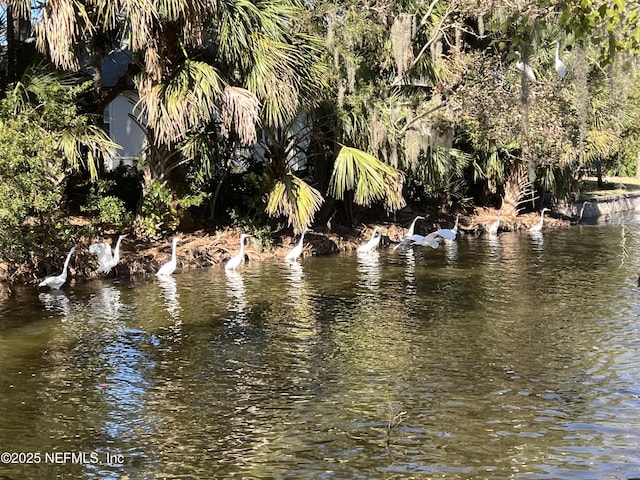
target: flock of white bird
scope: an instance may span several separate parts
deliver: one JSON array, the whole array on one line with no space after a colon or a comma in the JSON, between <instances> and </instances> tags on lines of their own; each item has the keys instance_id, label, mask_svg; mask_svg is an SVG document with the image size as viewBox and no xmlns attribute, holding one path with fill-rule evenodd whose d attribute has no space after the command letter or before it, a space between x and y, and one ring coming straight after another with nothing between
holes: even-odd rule
<instances>
[{"instance_id":1,"label":"flock of white bird","mask_svg":"<svg viewBox=\"0 0 640 480\"><path fill-rule=\"evenodd\" d=\"M404 236L394 248L410 246L428 246L434 249L439 247L439 239L443 238L445 242L455 240L457 236L460 214L458 214L453 227L449 229L439 229L424 236L414 233L416 222L425 217L419 216L415 217ZM119 235L114 248L105 242L97 243L90 245L89 252L96 255L99 266L97 271L107 274L118 265L120 257L119 253L120 245L126 235ZM61 275L49 276L39 283L39 287L48 287L52 289L59 289L63 286L67 279L68 266L72 255L77 247L72 247L68 252ZM226 272L233 272L245 262L245 240L252 236L248 234L240 234L240 247L238 253L226 262L224 267ZM178 237L173 237L172 244L171 258L158 269L155 276L164 277L172 275L177 268L177 251ZM357 254L366 254L378 248L382 235L380 226L375 226L369 240L357 248ZM305 229L294 247L283 258L289 263L297 262L302 255L304 247L304 237L308 230ZM529 229L530 233L539 235L543 229L544 221L544 213L550 209L544 207L541 211L540 221ZM496 236L500 226L500 210L497 219L488 227L489 235Z\"/></svg>"},{"instance_id":2,"label":"flock of white bird","mask_svg":"<svg viewBox=\"0 0 640 480\"><path fill-rule=\"evenodd\" d=\"M566 78L568 71L566 66L562 60L560 56L560 42L555 40L556 47L554 67L557 74L562 81ZM527 78L532 82L536 82L537 78L532 68L527 64L523 62L520 52L516 50L515 53L518 58L516 62L516 68L517 68L526 75Z\"/></svg>"}]
</instances>

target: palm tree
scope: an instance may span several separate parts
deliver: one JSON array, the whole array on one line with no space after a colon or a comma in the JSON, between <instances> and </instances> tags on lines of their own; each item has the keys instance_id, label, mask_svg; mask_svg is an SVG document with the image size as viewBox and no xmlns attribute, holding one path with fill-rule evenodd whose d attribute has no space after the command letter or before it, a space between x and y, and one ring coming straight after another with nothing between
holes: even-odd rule
<instances>
[{"instance_id":1,"label":"palm tree","mask_svg":"<svg viewBox=\"0 0 640 480\"><path fill-rule=\"evenodd\" d=\"M256 141L256 127L261 123L267 126L281 126L295 117L301 106L312 103L311 92L318 92L317 59L319 53L317 41L303 34L296 24L300 9L292 0L260 0L252 2L229 0L213 2L170 0L158 3L141 0L123 1L60 0L46 3L36 24L37 45L59 68L76 69L80 67L85 46L92 52L103 50L105 39L112 39L111 49L124 45L133 52L139 70L134 79L140 97L139 104L145 122L149 150L146 155L145 176L147 183L166 181L170 172L178 165L193 158L193 149L182 152L181 147L191 145L189 138L215 125L220 138L232 146L228 150L230 159L237 147L251 145ZM220 162L218 158L207 158L208 162Z\"/></svg>"}]
</instances>

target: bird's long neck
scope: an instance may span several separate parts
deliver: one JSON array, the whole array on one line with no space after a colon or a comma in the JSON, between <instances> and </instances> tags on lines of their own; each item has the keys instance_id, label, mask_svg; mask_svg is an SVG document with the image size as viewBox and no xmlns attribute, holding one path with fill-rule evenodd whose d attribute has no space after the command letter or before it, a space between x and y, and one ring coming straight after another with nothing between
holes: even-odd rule
<instances>
[{"instance_id":1,"label":"bird's long neck","mask_svg":"<svg viewBox=\"0 0 640 480\"><path fill-rule=\"evenodd\" d=\"M70 259L73 253L73 250L69 252L64 263L62 274L66 276L66 274L69 262L70 262Z\"/></svg>"},{"instance_id":2,"label":"bird's long neck","mask_svg":"<svg viewBox=\"0 0 640 480\"><path fill-rule=\"evenodd\" d=\"M544 215L545 211L544 209L541 213L541 223L544 219Z\"/></svg>"},{"instance_id":3,"label":"bird's long neck","mask_svg":"<svg viewBox=\"0 0 640 480\"><path fill-rule=\"evenodd\" d=\"M171 260L175 262L176 261L176 257L177 243L176 241L173 242L172 251L172 255Z\"/></svg>"},{"instance_id":4,"label":"bird's long neck","mask_svg":"<svg viewBox=\"0 0 640 480\"><path fill-rule=\"evenodd\" d=\"M560 46L559 42L556 42L556 60L560 60Z\"/></svg>"},{"instance_id":5,"label":"bird's long neck","mask_svg":"<svg viewBox=\"0 0 640 480\"><path fill-rule=\"evenodd\" d=\"M298 246L302 246L304 238L304 236L306 232L302 232L300 239L298 243Z\"/></svg>"},{"instance_id":6,"label":"bird's long neck","mask_svg":"<svg viewBox=\"0 0 640 480\"><path fill-rule=\"evenodd\" d=\"M239 255L242 255L244 250L244 245L245 239L244 237L240 239L240 248Z\"/></svg>"},{"instance_id":7,"label":"bird's long neck","mask_svg":"<svg viewBox=\"0 0 640 480\"><path fill-rule=\"evenodd\" d=\"M119 259L119 250L120 244L122 240L122 237L119 237L116 243L115 250L114 248L113 255L113 259L116 263Z\"/></svg>"},{"instance_id":8,"label":"bird's long neck","mask_svg":"<svg viewBox=\"0 0 640 480\"><path fill-rule=\"evenodd\" d=\"M418 218L414 219L410 226L408 230L407 235L413 235L414 230L415 226L415 224Z\"/></svg>"}]
</instances>

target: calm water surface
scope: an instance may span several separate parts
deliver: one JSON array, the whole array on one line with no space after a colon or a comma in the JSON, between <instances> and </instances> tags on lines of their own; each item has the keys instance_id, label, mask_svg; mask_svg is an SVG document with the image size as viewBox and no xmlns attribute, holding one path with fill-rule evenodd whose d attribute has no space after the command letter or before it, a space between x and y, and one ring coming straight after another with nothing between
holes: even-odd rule
<instances>
[{"instance_id":1,"label":"calm water surface","mask_svg":"<svg viewBox=\"0 0 640 480\"><path fill-rule=\"evenodd\" d=\"M0 319L0 451L29 454L0 462L0 479L311 478L323 479L426 478L624 479L640 476L640 290L638 286L640 226L631 216L613 224L545 232L541 239L525 234L501 234L498 239L464 236L439 248L303 259L298 269L277 262L247 265L239 274L227 276L221 267L182 273L165 282L150 278L116 283L99 281L65 286L60 294L21 288L3 308ZM397 415L403 421L389 429L389 420Z\"/></svg>"}]
</instances>

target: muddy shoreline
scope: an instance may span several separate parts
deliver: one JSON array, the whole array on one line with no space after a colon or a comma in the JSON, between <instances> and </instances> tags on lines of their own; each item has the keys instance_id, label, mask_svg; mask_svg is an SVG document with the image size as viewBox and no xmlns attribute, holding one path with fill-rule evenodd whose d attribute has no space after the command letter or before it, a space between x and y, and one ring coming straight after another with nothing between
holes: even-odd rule
<instances>
[{"instance_id":1,"label":"muddy shoreline","mask_svg":"<svg viewBox=\"0 0 640 480\"><path fill-rule=\"evenodd\" d=\"M398 216L395 221L387 221L350 228L337 225L309 230L305 236L303 256L328 255L352 250L368 240L374 225L380 226L382 231L381 248L392 246L401 240L408 226L416 215L422 215L426 219L417 222L414 233L425 234L440 228L452 228L456 215L444 214L426 214L418 212L409 212ZM118 235L114 232L112 236L92 239L85 244L78 244L69 266L68 280L89 280L99 278L153 275L163 263L169 260L171 253L171 237L154 243L137 241L128 237L123 240L120 251L120 264L108 275L97 272L98 264L94 255L88 252L89 244L98 241L114 243ZM178 262L177 271L218 265L222 266L226 261L237 253L239 246L239 237L242 232L239 228L228 228L220 231L198 231L190 233L178 233L179 240L177 252ZM295 244L299 237L291 235L290 229L270 235L271 248L265 248L258 239L250 239L245 250L248 261L283 261L285 255ZM0 297L10 296L11 286L18 284L36 286L45 276L60 274L68 245L60 247L59 264L53 265L51 271L45 272L28 271L24 265L5 266L4 271L0 271L2 290ZM459 224L459 236L487 234L488 227L498 216L497 210L490 208L479 208L472 215L461 213ZM529 213L510 218L501 217L500 232L526 230L540 220L540 214ZM569 228L569 220L545 216L545 229Z\"/></svg>"}]
</instances>

